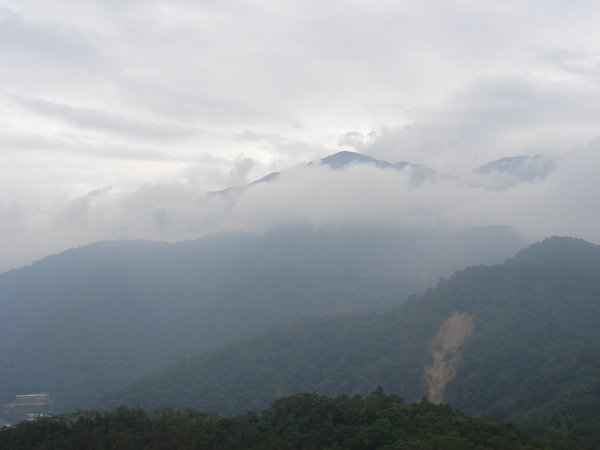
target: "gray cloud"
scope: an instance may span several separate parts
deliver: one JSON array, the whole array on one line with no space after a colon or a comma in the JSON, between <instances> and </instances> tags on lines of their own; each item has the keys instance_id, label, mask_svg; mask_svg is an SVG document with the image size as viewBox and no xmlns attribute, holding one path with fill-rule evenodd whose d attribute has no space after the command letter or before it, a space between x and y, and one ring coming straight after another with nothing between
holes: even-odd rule
<instances>
[{"instance_id":1,"label":"gray cloud","mask_svg":"<svg viewBox=\"0 0 600 450\"><path fill-rule=\"evenodd\" d=\"M384 130L375 136L363 137L357 148L364 152L386 159L405 159L435 167L441 170L460 172L463 167L470 167L504 157L539 152L558 154L567 151L573 144L591 139L600 132L600 105L595 99L600 93L596 88L583 89L577 84L558 82L538 82L518 76L489 76L475 81L453 95L445 105L434 111L422 111L418 113L419 120L407 125Z\"/></svg>"},{"instance_id":2,"label":"gray cloud","mask_svg":"<svg viewBox=\"0 0 600 450\"><path fill-rule=\"evenodd\" d=\"M65 121L77 127L95 130L103 130L112 133L124 135L133 135L139 138L147 140L167 139L172 140L183 139L198 131L189 128L159 125L119 116L113 112L109 113L101 110L62 104L34 98L23 98L16 100L20 105L34 113L44 115L48 117Z\"/></svg>"},{"instance_id":3,"label":"gray cloud","mask_svg":"<svg viewBox=\"0 0 600 450\"><path fill-rule=\"evenodd\" d=\"M237 186L246 184L249 182L248 175L255 163L254 159L240 156L236 162L231 172L231 176L229 182L230 186Z\"/></svg>"},{"instance_id":4,"label":"gray cloud","mask_svg":"<svg viewBox=\"0 0 600 450\"><path fill-rule=\"evenodd\" d=\"M61 153L74 155L79 154L83 154L88 157L97 158L135 160L147 160L164 161L171 160L175 157L166 152L150 148L136 147L129 147L125 145L108 143L100 144L93 142L91 143L74 136L64 137L46 137L31 133L19 132L21 133L0 133L0 141L4 147L0 150L0 154L10 152L52 152L56 155Z\"/></svg>"},{"instance_id":5,"label":"gray cloud","mask_svg":"<svg viewBox=\"0 0 600 450\"><path fill-rule=\"evenodd\" d=\"M74 24L67 26L41 20L25 20L22 15L6 8L0 8L0 38L4 43L2 50L3 57L10 62L14 61L22 64L24 72L31 63L37 68L44 67L51 69L65 70L98 69L104 61L103 52L99 49L88 39L88 35Z\"/></svg>"}]
</instances>

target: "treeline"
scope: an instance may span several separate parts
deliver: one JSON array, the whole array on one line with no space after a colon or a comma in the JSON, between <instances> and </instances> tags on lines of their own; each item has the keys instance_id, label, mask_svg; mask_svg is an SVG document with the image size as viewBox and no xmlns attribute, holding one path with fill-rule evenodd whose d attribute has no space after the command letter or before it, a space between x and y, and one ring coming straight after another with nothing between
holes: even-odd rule
<instances>
[{"instance_id":1,"label":"treeline","mask_svg":"<svg viewBox=\"0 0 600 450\"><path fill-rule=\"evenodd\" d=\"M38 421L21 423L13 428L4 428L0 433L0 448L8 450L15 449L166 449L199 448L206 449L417 449L569 449L577 447L560 441L528 436L516 428L486 417L474 418L444 405L435 405L425 399L417 403L406 404L398 396L385 394L381 387L365 398L359 396L330 398L311 393L303 393L278 400L260 415L252 412L231 417L223 417L190 409L179 411L166 407L150 413L140 408L118 407L107 413L93 410L42 418Z\"/></svg>"}]
</instances>

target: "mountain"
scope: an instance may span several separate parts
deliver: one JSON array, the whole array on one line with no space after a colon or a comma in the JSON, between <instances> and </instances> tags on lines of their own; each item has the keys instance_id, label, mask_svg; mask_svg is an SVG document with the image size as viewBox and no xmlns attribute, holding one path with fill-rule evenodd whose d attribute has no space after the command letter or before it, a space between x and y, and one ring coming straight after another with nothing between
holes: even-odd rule
<instances>
[{"instance_id":1,"label":"mountain","mask_svg":"<svg viewBox=\"0 0 600 450\"><path fill-rule=\"evenodd\" d=\"M425 166L404 162L391 163L354 152L346 151L341 151L318 160L308 163L307 166L326 166L333 170L341 170L353 165L370 165L382 169L392 169L397 171L410 170L410 187L416 187L421 185L426 181L450 180L456 178L450 175L443 174ZM235 186L223 190L210 192L203 198L198 201L203 204L208 199L215 197L222 197L234 202L238 200L245 192L248 188L265 183L271 183L277 181L281 174L280 172L273 172L244 186Z\"/></svg>"},{"instance_id":2,"label":"mountain","mask_svg":"<svg viewBox=\"0 0 600 450\"><path fill-rule=\"evenodd\" d=\"M344 168L351 164L370 164L382 168L395 168L395 165L388 162L378 160L374 158L354 152L346 151L341 151L326 157L318 161L316 164L323 164L335 170L343 169Z\"/></svg>"},{"instance_id":3,"label":"mountain","mask_svg":"<svg viewBox=\"0 0 600 450\"><path fill-rule=\"evenodd\" d=\"M105 390L110 389L170 362L255 333L271 326L309 315L383 308L399 301L404 289L412 290L415 286L404 285L399 279L379 279L286 264L284 257L281 266L274 267L261 257L263 241L259 237L241 234L229 234L178 244L143 242L105 242L65 252L45 259L31 266L0 275L0 381L1 403L6 403L18 394L50 390L54 397L67 405L76 406Z\"/></svg>"},{"instance_id":4,"label":"mountain","mask_svg":"<svg viewBox=\"0 0 600 450\"><path fill-rule=\"evenodd\" d=\"M444 212L452 197L436 202L434 214L420 201L437 195L428 189L449 176L406 162L392 164L352 152L340 152L309 165L268 176L246 186L203 197L206 209L192 204L185 227L203 233L213 224L215 229L234 229L242 223L257 234L234 232L213 234L194 241L174 243L134 241L101 242L50 256L30 266L0 274L0 404L11 401L18 393L49 391L64 408L82 406L103 393L126 385L133 378L152 373L160 367L305 317L386 310L404 301L409 294L423 291L441 277L472 264L498 264L527 243L515 230L503 225L461 228ZM167 205L149 212L157 227L169 227L171 217L181 216Z\"/></svg>"},{"instance_id":5,"label":"mountain","mask_svg":"<svg viewBox=\"0 0 600 450\"><path fill-rule=\"evenodd\" d=\"M410 401L426 396L434 402L444 402L472 414L490 416L519 423L527 429L553 437L575 439L595 445L600 443L594 431L600 419L600 269L600 247L572 238L553 237L528 247L503 264L470 267L440 281L437 286L384 313L367 313L306 319L180 362L106 397L100 405L104 407L123 404L153 408L168 404L177 408L190 407L229 414L251 410L260 411L276 398L304 391L333 396L369 393L377 385Z\"/></svg>"},{"instance_id":6,"label":"mountain","mask_svg":"<svg viewBox=\"0 0 600 450\"><path fill-rule=\"evenodd\" d=\"M339 170L347 167L352 164L368 164L383 169L393 169L399 171L410 170L410 187L416 187L421 185L426 181L435 182L441 180L448 180L456 178L446 174L440 173L430 168L421 165L404 162L391 163L353 152L346 151L342 151L324 158L318 161L317 164L325 165L334 170Z\"/></svg>"},{"instance_id":7,"label":"mountain","mask_svg":"<svg viewBox=\"0 0 600 450\"><path fill-rule=\"evenodd\" d=\"M482 177L483 184L500 189L505 189L524 182L532 182L539 179L544 179L553 171L557 164L556 158L540 154L533 156L519 156L503 158L477 167L474 172ZM442 173L428 167L403 161L392 163L354 152L346 151L341 151L318 160L308 163L307 166L326 166L333 170L341 170L353 165L370 165L382 169L390 169L398 171L410 170L410 188L421 186L426 181L435 182L446 180L456 180L457 178L451 175ZM216 196L222 196L234 200L239 199L247 189L260 184L275 182L280 176L281 172L273 172L244 186L231 187L224 190L207 193L208 198Z\"/></svg>"},{"instance_id":8,"label":"mountain","mask_svg":"<svg viewBox=\"0 0 600 450\"><path fill-rule=\"evenodd\" d=\"M0 404L8 403L18 394L50 391L58 404L71 408L84 405L102 393L123 386L132 380L178 360L304 317L368 311L381 311L404 301L409 294L422 291L440 277L469 264L497 262L518 249L522 241L507 227L492 227L460 231L362 227L318 228L307 226L289 226L273 229L264 234L228 233L213 235L195 241L168 243L138 241L102 242L53 255L26 267L0 274Z\"/></svg>"},{"instance_id":9,"label":"mountain","mask_svg":"<svg viewBox=\"0 0 600 450\"><path fill-rule=\"evenodd\" d=\"M519 156L503 158L483 165L475 169L476 173L487 177L495 183L493 186L498 189L506 189L525 182L533 182L536 180L543 180L553 171L557 164L557 159L542 154L533 156Z\"/></svg>"}]
</instances>

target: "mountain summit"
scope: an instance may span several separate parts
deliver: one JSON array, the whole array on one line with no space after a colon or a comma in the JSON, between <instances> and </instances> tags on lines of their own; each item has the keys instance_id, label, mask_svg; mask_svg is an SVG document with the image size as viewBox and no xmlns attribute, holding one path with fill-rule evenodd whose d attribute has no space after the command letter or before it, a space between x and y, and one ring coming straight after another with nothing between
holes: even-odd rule
<instances>
[{"instance_id":1,"label":"mountain summit","mask_svg":"<svg viewBox=\"0 0 600 450\"><path fill-rule=\"evenodd\" d=\"M475 169L474 173L490 178L490 182L483 184L492 187L505 189L523 182L530 182L547 177L556 166L556 159L544 155L519 156L500 159L481 166ZM309 167L325 166L333 170L342 170L352 166L361 165L368 165L382 169L393 169L400 172L406 169L411 170L410 187L416 187L422 185L425 181L436 182L442 180L456 180L456 177L448 174L441 173L429 167L404 161L393 163L381 160L355 152L347 151L341 151L323 158L306 164ZM221 191L210 192L208 196L222 195L237 199L249 188L259 184L277 181L282 172L273 172L244 186L234 186ZM502 184L498 185L495 179L498 175L502 175Z\"/></svg>"}]
</instances>

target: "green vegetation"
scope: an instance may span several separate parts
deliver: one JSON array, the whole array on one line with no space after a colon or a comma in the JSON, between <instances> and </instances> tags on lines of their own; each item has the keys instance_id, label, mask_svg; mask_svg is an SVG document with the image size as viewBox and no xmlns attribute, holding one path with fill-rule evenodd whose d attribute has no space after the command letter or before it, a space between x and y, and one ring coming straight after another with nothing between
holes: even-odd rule
<instances>
[{"instance_id":1,"label":"green vegetation","mask_svg":"<svg viewBox=\"0 0 600 450\"><path fill-rule=\"evenodd\" d=\"M383 385L387 391L412 401L428 395L423 369L433 360L428 346L444 322L456 311L473 316L474 330L464 344L457 375L448 382L443 401L470 414L485 415L516 423L537 434L568 439L590 448L599 447L600 399L600 248L572 238L552 238L528 248L506 263L492 267L477 266L456 273L425 293L388 312L307 319L175 364L104 399L100 406L106 408L122 404L154 409L166 404L176 408L191 408L233 415L248 410L260 411L279 397L307 391L329 396L367 394L374 385Z\"/></svg>"},{"instance_id":2,"label":"green vegetation","mask_svg":"<svg viewBox=\"0 0 600 450\"><path fill-rule=\"evenodd\" d=\"M245 261L244 249L256 246L252 237L234 235L220 243L210 240L181 246L146 242L101 243L61 254L26 268L0 275L0 405L11 401L16 394L49 391L64 410L81 407L103 392L113 390L179 359L216 348L222 344L251 336L272 326L290 322L305 316L383 309L400 302L408 286L398 278L383 279L349 275L311 268L263 265L261 259ZM237 253L225 246L237 246Z\"/></svg>"},{"instance_id":3,"label":"green vegetation","mask_svg":"<svg viewBox=\"0 0 600 450\"><path fill-rule=\"evenodd\" d=\"M521 246L521 241L507 228L493 227L461 232L388 228L366 228L320 229L307 226L292 226L275 228L261 236L242 233L226 233L173 244L141 241L101 242L48 257L30 266L0 274L0 405L9 402L18 394L50 391L62 411L85 406L102 393L114 390L172 363L304 317L385 310L404 301L409 294L423 290L441 275L468 264L500 260Z\"/></svg>"},{"instance_id":4,"label":"green vegetation","mask_svg":"<svg viewBox=\"0 0 600 450\"><path fill-rule=\"evenodd\" d=\"M178 411L165 407L151 414L140 408L119 407L110 412L86 411L73 414L42 418L34 422L24 422L13 428L4 428L0 433L0 449L122 449L126 450L147 449L217 448L222 449L422 449L570 449L575 447L557 440L532 437L526 435L513 426L507 426L487 417L473 418L443 405L435 405L425 400L412 404L405 404L398 396L386 394L379 388L366 398L342 396L334 399L311 393L303 393L279 400L261 414L249 413L226 418L189 409Z\"/></svg>"},{"instance_id":5,"label":"green vegetation","mask_svg":"<svg viewBox=\"0 0 600 450\"><path fill-rule=\"evenodd\" d=\"M387 391L412 402L430 394L426 369L434 364L433 347L448 319L456 315L469 318L472 328L455 354L456 372L448 376L443 388L443 402L477 417L487 416L517 425L528 433L568 441L586 449L600 447L600 247L576 239L554 237L524 249L506 263L493 266L474 266L439 281L438 285L400 305L399 280L368 277L358 269L361 263L372 269L370 249L335 255L360 275L333 272L324 267L280 264L283 253L307 243L327 254L327 239L317 234L291 242L287 233L269 238L282 244L281 255L259 255L252 237L238 236L233 240L197 242L174 250L167 244L131 243L104 243L56 256L62 263L40 262L27 270L10 272L0 277L0 302L10 314L0 314L0 397L6 403L16 394L50 390L61 405L109 409L119 405L156 411L165 404L181 412L169 413L179 418L188 407L205 412L206 420L223 420L213 414L233 415L263 410L278 399L303 391L331 397L367 395L374 386L383 385ZM71 429L75 416L47 419ZM149 376L138 378L165 364L196 353ZM111 417L98 413L81 413L79 417ZM238 339L209 352L198 353ZM151 421L158 415L142 413ZM385 312L385 305L399 305Z\"/></svg>"}]
</instances>

